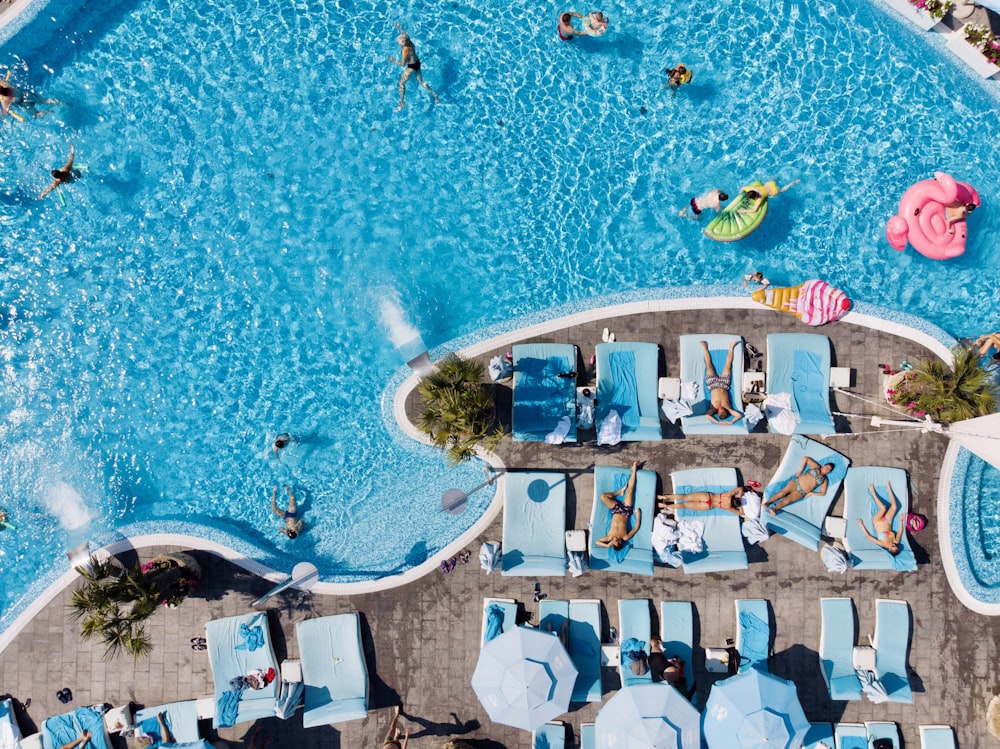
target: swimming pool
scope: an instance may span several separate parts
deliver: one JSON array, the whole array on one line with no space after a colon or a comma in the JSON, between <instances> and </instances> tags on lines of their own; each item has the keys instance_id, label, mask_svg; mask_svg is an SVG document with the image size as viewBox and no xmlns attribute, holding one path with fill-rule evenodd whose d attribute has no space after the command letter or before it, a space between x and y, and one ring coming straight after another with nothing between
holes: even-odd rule
<instances>
[{"instance_id":1,"label":"swimming pool","mask_svg":"<svg viewBox=\"0 0 1000 749\"><path fill-rule=\"evenodd\" d=\"M518 0L485 8L401 6L399 19L412 35L441 105L411 83L406 110L396 116L395 29L383 5L362 0L283 4L122 0L103 4L53 4L1 48L0 65L14 67L13 80L72 104L22 126L4 118L0 194L3 252L0 456L5 504L19 530L3 534L4 612L16 611L28 588L63 564L63 551L84 537L102 542L149 527L204 530L280 570L309 557L328 580L364 580L410 568L468 528L491 498L480 491L462 516L427 512L451 486L468 489L483 479L476 464L451 471L437 455L384 424L386 387L401 365L387 318L416 329L433 348L511 317L631 289L728 281L757 266L779 285L820 275L855 297L923 316L960 336L990 328L999 284L1000 210L986 189L1000 172L1000 153L994 146L997 89L965 74L932 35L919 37L879 6L839 1L808 7L784 0L724 1L709 7L639 1L606 3L613 30L603 39L557 43L551 15ZM906 186L945 168L984 193L966 256L946 264L889 249L882 230ZM690 196L714 185L733 191L757 177L803 181L775 200L764 228L736 245L712 244L676 213ZM294 543L279 537L267 503L273 483L293 485L311 529ZM86 170L78 183L43 202L33 200L73 143ZM663 67L682 60L694 69L694 82L673 98L661 88ZM268 453L269 438L286 429L302 439L279 463Z\"/></svg>"}]
</instances>

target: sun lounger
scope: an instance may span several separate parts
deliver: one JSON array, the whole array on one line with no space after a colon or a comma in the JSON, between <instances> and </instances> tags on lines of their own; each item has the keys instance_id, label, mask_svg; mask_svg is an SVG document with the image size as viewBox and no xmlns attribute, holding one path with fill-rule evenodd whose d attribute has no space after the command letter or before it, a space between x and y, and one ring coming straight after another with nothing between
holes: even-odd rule
<instances>
[{"instance_id":1,"label":"sun lounger","mask_svg":"<svg viewBox=\"0 0 1000 749\"><path fill-rule=\"evenodd\" d=\"M532 741L532 749L565 749L566 743L566 725L562 722L550 722L541 726L533 732Z\"/></svg>"},{"instance_id":2,"label":"sun lounger","mask_svg":"<svg viewBox=\"0 0 1000 749\"><path fill-rule=\"evenodd\" d=\"M867 730L863 724L845 723L838 723L834 725L835 749L869 749Z\"/></svg>"},{"instance_id":3,"label":"sun lounger","mask_svg":"<svg viewBox=\"0 0 1000 749\"><path fill-rule=\"evenodd\" d=\"M764 507L761 518L769 529L812 550L818 550L824 521L835 499L846 474L850 462L848 458L828 446L800 435L794 435L791 439L780 464L771 482L764 490L764 501L768 500L785 486L801 468L804 457L809 457L820 464L833 463L836 467L827 475L828 484L824 495L811 495L787 505L773 515Z\"/></svg>"},{"instance_id":4,"label":"sun lounger","mask_svg":"<svg viewBox=\"0 0 1000 749\"><path fill-rule=\"evenodd\" d=\"M508 473L504 476L505 496L503 514L501 574L505 576L566 576L565 532L566 528L566 475L561 473L527 472L523 473Z\"/></svg>"},{"instance_id":5,"label":"sun lounger","mask_svg":"<svg viewBox=\"0 0 1000 749\"><path fill-rule=\"evenodd\" d=\"M633 537L625 553L596 545L596 541L606 535L611 521L611 512L600 500L600 494L624 487L630 475L630 467L597 466L594 470L594 500L590 523L590 567L594 570L608 570L653 576L652 525L656 509L656 473L648 470L638 470L636 479L634 507L641 510L641 523L639 531ZM633 514L629 527L636 521Z\"/></svg>"},{"instance_id":6,"label":"sun lounger","mask_svg":"<svg viewBox=\"0 0 1000 749\"><path fill-rule=\"evenodd\" d=\"M690 696L694 687L693 645L694 641L694 607L692 602L686 601L661 601L660 634L663 652L668 659L676 656L684 662L685 692L686 696Z\"/></svg>"},{"instance_id":7,"label":"sun lounger","mask_svg":"<svg viewBox=\"0 0 1000 749\"><path fill-rule=\"evenodd\" d=\"M199 741L201 737L198 725L197 700L187 700L150 707L143 708L136 711L134 715L134 723L141 732L154 740L148 749L153 749L163 743L163 738L160 734L159 723L156 717L162 713L166 724L175 743L186 743Z\"/></svg>"},{"instance_id":8,"label":"sun lounger","mask_svg":"<svg viewBox=\"0 0 1000 749\"><path fill-rule=\"evenodd\" d=\"M856 643L857 626L852 598L821 598L821 631L819 657L822 672L832 700L860 700L863 694L861 683L857 677L853 664L853 650Z\"/></svg>"},{"instance_id":9,"label":"sun lounger","mask_svg":"<svg viewBox=\"0 0 1000 749\"><path fill-rule=\"evenodd\" d=\"M704 360L704 352L700 342L704 341L708 344L714 368L718 374L722 374L731 342L738 341L733 356L730 402L737 411L743 413L742 388L744 365L743 340L741 336L729 334L714 334L710 335L680 335L680 377L683 391L693 383L697 386L700 399L691 406L693 414L681 418L682 429L687 434L748 434L746 418L733 423L717 424L707 418L706 414L710 403L710 392L706 387L705 378L707 369Z\"/></svg>"},{"instance_id":10,"label":"sun lounger","mask_svg":"<svg viewBox=\"0 0 1000 749\"><path fill-rule=\"evenodd\" d=\"M481 645L496 636L512 629L516 624L518 607L514 599L485 598L483 605L483 620L480 641Z\"/></svg>"},{"instance_id":11,"label":"sun lounger","mask_svg":"<svg viewBox=\"0 0 1000 749\"><path fill-rule=\"evenodd\" d=\"M512 349L513 363L513 381L512 436L515 441L546 441L546 437L557 431L561 420L567 419L568 430L560 441L576 442L576 387L577 347L571 344L536 343L514 345Z\"/></svg>"},{"instance_id":12,"label":"sun lounger","mask_svg":"<svg viewBox=\"0 0 1000 749\"><path fill-rule=\"evenodd\" d=\"M565 600L551 599L546 598L539 603L539 630L550 632L556 636L560 636L563 630L563 626L566 625L566 638L568 642L569 630L569 601ZM567 651L570 648L567 643Z\"/></svg>"},{"instance_id":13,"label":"sun lounger","mask_svg":"<svg viewBox=\"0 0 1000 749\"><path fill-rule=\"evenodd\" d=\"M651 343L614 342L598 344L596 348L597 397L596 408L596 417L598 428L612 409L618 411L622 424L621 441L657 441L662 439L658 406L659 346Z\"/></svg>"},{"instance_id":14,"label":"sun lounger","mask_svg":"<svg viewBox=\"0 0 1000 749\"><path fill-rule=\"evenodd\" d=\"M569 636L570 646L569 650L571 658L578 671L571 702L600 702L602 697L601 644L601 604L599 600L571 600L569 604L569 617L570 621Z\"/></svg>"},{"instance_id":15,"label":"sun lounger","mask_svg":"<svg viewBox=\"0 0 1000 749\"><path fill-rule=\"evenodd\" d=\"M876 599L876 622L872 645L876 652L876 675L888 695L890 701L908 703L912 703L913 699L908 676L907 664L911 630L909 605L904 601Z\"/></svg>"},{"instance_id":16,"label":"sun lounger","mask_svg":"<svg viewBox=\"0 0 1000 749\"><path fill-rule=\"evenodd\" d=\"M922 749L956 749L955 735L953 730L950 726L940 725L920 725L919 732Z\"/></svg>"},{"instance_id":17,"label":"sun lounger","mask_svg":"<svg viewBox=\"0 0 1000 749\"><path fill-rule=\"evenodd\" d=\"M892 743L893 749L901 749L901 738L897 724L893 722L866 721L864 725L867 732L868 740L868 746L871 747L877 739L889 739Z\"/></svg>"},{"instance_id":18,"label":"sun lounger","mask_svg":"<svg viewBox=\"0 0 1000 749\"><path fill-rule=\"evenodd\" d=\"M748 562L742 536L739 516L721 509L705 511L678 509L675 514L678 521L691 520L704 522L703 547L701 552L682 551L683 569L686 574L746 569ZM734 488L737 484L737 474L735 468L708 467L676 471L671 475L674 493L682 494L698 491L720 492Z\"/></svg>"},{"instance_id":19,"label":"sun lounger","mask_svg":"<svg viewBox=\"0 0 1000 749\"><path fill-rule=\"evenodd\" d=\"M768 660L772 651L772 639L770 608L768 601L761 599L737 599L735 603L737 625L736 638L736 647L740 655L739 671L743 672L754 666L761 671L768 672Z\"/></svg>"},{"instance_id":20,"label":"sun lounger","mask_svg":"<svg viewBox=\"0 0 1000 749\"><path fill-rule=\"evenodd\" d=\"M207 647L212 673L217 706L213 723L216 728L273 716L279 683L277 677L261 690L243 689L233 710L233 691L229 681L238 676L244 676L253 670L266 671L271 668L278 672L278 664L273 650L266 613L261 612L212 620L206 624Z\"/></svg>"},{"instance_id":21,"label":"sun lounger","mask_svg":"<svg viewBox=\"0 0 1000 749\"><path fill-rule=\"evenodd\" d=\"M369 676L361 640L360 617L356 612L302 620L295 627L300 657L303 682L305 687L303 725L307 728L333 724L350 720L366 718L368 714Z\"/></svg>"},{"instance_id":22,"label":"sun lounger","mask_svg":"<svg viewBox=\"0 0 1000 749\"><path fill-rule=\"evenodd\" d=\"M818 749L818 744L823 743L831 749L834 749L835 743L832 723L810 723L810 727L803 741L802 749Z\"/></svg>"},{"instance_id":23,"label":"sun lounger","mask_svg":"<svg viewBox=\"0 0 1000 749\"><path fill-rule=\"evenodd\" d=\"M77 739L85 729L92 733L86 749L110 749L111 744L104 721L104 713L103 706L77 708L69 712L47 718L43 721L40 731L43 749L56 749Z\"/></svg>"},{"instance_id":24,"label":"sun lounger","mask_svg":"<svg viewBox=\"0 0 1000 749\"><path fill-rule=\"evenodd\" d=\"M619 641L622 647L622 654L619 667L622 687L638 685L652 682L652 674L648 671L642 675L635 674L631 669L631 659L627 657L625 647L630 640L641 642L641 648L648 657L651 638L651 602L647 599L621 599L618 604L619 622Z\"/></svg>"},{"instance_id":25,"label":"sun lounger","mask_svg":"<svg viewBox=\"0 0 1000 749\"><path fill-rule=\"evenodd\" d=\"M848 469L845 481L845 518L847 522L845 544L851 556L852 566L857 569L875 569L905 571L917 570L916 560L907 536L905 521L910 506L906 471L898 468L865 466ZM893 531L903 529L899 554L894 557L885 549L879 546L866 537L857 522L858 517L863 520L868 531L874 535L872 522L874 507L868 486L873 484L883 506L888 502L887 483L891 484L893 492L900 505L893 523Z\"/></svg>"},{"instance_id":26,"label":"sun lounger","mask_svg":"<svg viewBox=\"0 0 1000 749\"><path fill-rule=\"evenodd\" d=\"M581 745L581 749L597 749L596 734L596 727L594 723L585 723L580 725Z\"/></svg>"},{"instance_id":27,"label":"sun lounger","mask_svg":"<svg viewBox=\"0 0 1000 749\"><path fill-rule=\"evenodd\" d=\"M12 700L9 698L4 700L0 701L0 749L17 749L22 736L15 713Z\"/></svg>"},{"instance_id":28,"label":"sun lounger","mask_svg":"<svg viewBox=\"0 0 1000 749\"><path fill-rule=\"evenodd\" d=\"M799 417L793 431L797 434L835 434L835 429L831 411L829 391L830 385L831 352L829 339L824 335L804 333L779 333L767 335L767 375L766 382L770 406L775 394L791 393L790 409ZM773 421L769 419L769 429L773 432L790 433L778 429Z\"/></svg>"}]
</instances>

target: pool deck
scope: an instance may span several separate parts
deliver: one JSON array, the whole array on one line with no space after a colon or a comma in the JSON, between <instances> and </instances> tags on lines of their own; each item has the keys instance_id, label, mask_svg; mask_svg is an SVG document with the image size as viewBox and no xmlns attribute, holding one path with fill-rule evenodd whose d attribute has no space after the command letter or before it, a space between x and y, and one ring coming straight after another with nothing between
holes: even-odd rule
<instances>
[{"instance_id":1,"label":"pool deck","mask_svg":"<svg viewBox=\"0 0 1000 749\"><path fill-rule=\"evenodd\" d=\"M594 598L604 601L605 627L618 626L617 601L624 597L694 601L698 646L719 647L735 632L735 598L768 598L776 618L772 673L794 680L810 721L895 720L909 748L919 747L918 724L953 725L962 749L996 746L985 727L985 709L997 686L997 647L1000 619L978 615L962 607L951 591L939 558L935 512L938 472L947 444L945 437L914 431L872 435L866 419L856 418L837 423L859 434L832 437L828 444L851 457L853 464L906 467L911 479L912 510L928 515L928 528L911 537L920 568L912 573L849 571L844 575L827 573L818 554L778 536L749 551L750 569L726 574L688 575L659 566L652 578L591 571L580 577L539 578L544 593L551 599ZM483 597L515 598L537 623L537 604L532 604L533 577L486 576L475 561L481 541L500 539L500 516L472 543L473 559L446 576L437 571L397 589L355 595L326 596L283 592L269 603L270 624L278 659L298 656L293 624L305 618L359 610L371 680L370 717L332 727L302 729L301 712L289 721L261 720L263 734L276 737L275 746L343 748L379 745L393 706L402 702L414 749L439 748L449 736L463 738L476 747L525 749L531 745L531 733L491 723L469 686L479 649ZM273 585L210 553L194 551L204 570L204 584L178 608L159 611L149 622L155 649L148 661L103 660L103 648L79 641L75 624L66 620L67 589L55 596L0 653L0 688L31 707L19 713L22 730L30 734L45 718L76 706L96 703L153 705L212 694L207 653L190 649L190 638L203 635L206 620L243 613ZM764 433L738 437L690 437L604 448L504 442L499 455L510 469L564 469L570 476L567 527L585 528L593 496L592 466L596 464L629 466L636 459L659 473L661 488L671 469L728 464L765 483L772 477L788 438ZM818 600L825 596L853 596L858 612L860 641L873 631L875 598L906 599L912 608L913 634L909 658L914 704L831 703L818 666L820 623ZM668 374L675 375L679 334L734 331L764 352L766 332L808 331L791 317L766 310L706 309L698 312L634 314L612 320L592 319L531 340L577 343L586 363L606 324L620 340L659 342ZM838 323L815 330L832 338L835 364L855 369L855 391L877 401L882 378L877 364L919 360L928 354L920 345L882 331ZM571 725L572 745L579 746L579 724L595 720L601 702L574 706L562 719ZM836 411L873 413L868 403L836 394ZM703 705L712 682L696 655L697 703ZM254 725L248 723L217 733L231 744L248 741ZM619 686L616 671L604 670L605 702ZM68 685L75 696L71 706L60 705L54 692ZM141 549L143 561L165 549ZM213 741L217 736L203 721L203 735ZM840 515L841 498L832 512ZM113 737L119 749L126 740Z\"/></svg>"}]
</instances>

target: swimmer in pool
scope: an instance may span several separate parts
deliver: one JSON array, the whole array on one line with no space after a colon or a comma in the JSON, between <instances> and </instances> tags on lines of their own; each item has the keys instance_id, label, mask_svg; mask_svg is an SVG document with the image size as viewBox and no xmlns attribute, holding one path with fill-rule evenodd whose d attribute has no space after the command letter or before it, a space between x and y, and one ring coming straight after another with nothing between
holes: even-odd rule
<instances>
[{"instance_id":1,"label":"swimmer in pool","mask_svg":"<svg viewBox=\"0 0 1000 749\"><path fill-rule=\"evenodd\" d=\"M564 41L571 41L574 35L582 35L585 33L577 29L572 25L572 18L583 19L582 14L574 11L569 11L560 14L557 26L557 31L559 38Z\"/></svg>"},{"instance_id":2,"label":"swimmer in pool","mask_svg":"<svg viewBox=\"0 0 1000 749\"><path fill-rule=\"evenodd\" d=\"M397 28L400 32L396 40L401 48L400 59L398 60L390 56L389 60L404 69L399 84L400 99L399 104L395 111L401 111L405 105L405 87L407 81L414 73L419 84L428 90L434 98L435 103L439 103L438 94L422 79L421 70L421 62L416 53L414 44L406 32L397 23Z\"/></svg>"},{"instance_id":3,"label":"swimmer in pool","mask_svg":"<svg viewBox=\"0 0 1000 749\"><path fill-rule=\"evenodd\" d=\"M54 190L61 185L71 183L77 176L73 168L75 152L74 148L71 144L71 149L69 157L65 165L60 169L51 170L52 182L48 187L39 194L38 199L41 200Z\"/></svg>"},{"instance_id":4,"label":"swimmer in pool","mask_svg":"<svg viewBox=\"0 0 1000 749\"><path fill-rule=\"evenodd\" d=\"M302 530L304 524L302 520L298 518L297 510L296 499L290 487L285 486L289 499L288 508L284 511L280 510L276 501L278 489L277 484L273 488L271 505L273 513L285 521L285 525L280 531L290 539L295 539Z\"/></svg>"}]
</instances>

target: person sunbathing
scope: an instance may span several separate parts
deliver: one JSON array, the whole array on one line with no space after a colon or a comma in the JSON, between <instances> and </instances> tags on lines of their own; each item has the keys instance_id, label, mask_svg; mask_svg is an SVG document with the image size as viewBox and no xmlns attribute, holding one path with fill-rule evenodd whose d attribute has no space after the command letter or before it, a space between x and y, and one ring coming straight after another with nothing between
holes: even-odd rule
<instances>
[{"instance_id":1,"label":"person sunbathing","mask_svg":"<svg viewBox=\"0 0 1000 749\"><path fill-rule=\"evenodd\" d=\"M383 742L384 749L407 749L409 734L408 728L404 734L397 728L397 724L401 711L401 707L397 705L394 710L393 717ZM402 741L399 740L402 736Z\"/></svg>"},{"instance_id":2,"label":"person sunbathing","mask_svg":"<svg viewBox=\"0 0 1000 749\"><path fill-rule=\"evenodd\" d=\"M713 509L723 509L740 516L744 515L740 500L744 492L744 487L738 486L730 490L722 493L713 493L706 491L698 491L685 494L670 494L657 496L659 510L665 510L681 508L699 511L705 511Z\"/></svg>"},{"instance_id":3,"label":"person sunbathing","mask_svg":"<svg viewBox=\"0 0 1000 749\"><path fill-rule=\"evenodd\" d=\"M634 462L632 466L631 475L625 487L617 491L605 492L600 495L600 501L611 510L611 522L607 535L595 542L598 546L620 550L637 532L641 524L641 509L634 507L634 494L638 462ZM636 520L633 528L628 531L628 520L634 513Z\"/></svg>"},{"instance_id":4,"label":"person sunbathing","mask_svg":"<svg viewBox=\"0 0 1000 749\"><path fill-rule=\"evenodd\" d=\"M811 495L825 495L829 485L828 474L835 468L833 463L820 464L806 455L803 460L799 471L787 482L783 488L763 503L771 514L775 515L777 511L792 503Z\"/></svg>"},{"instance_id":5,"label":"person sunbathing","mask_svg":"<svg viewBox=\"0 0 1000 749\"><path fill-rule=\"evenodd\" d=\"M883 505L875 490L874 484L869 484L869 491L878 509L873 515L872 521L876 536L869 533L862 518L858 518L857 521L866 537L875 544L885 549L893 556L898 555L901 549L900 544L903 532L902 525L898 531L893 532L892 527L893 522L899 508L899 504L893 492L891 484L887 484L889 500L888 506Z\"/></svg>"},{"instance_id":6,"label":"person sunbathing","mask_svg":"<svg viewBox=\"0 0 1000 749\"><path fill-rule=\"evenodd\" d=\"M734 424L743 418L743 414L733 408L730 398L730 390L732 379L732 369L734 350L738 341L733 341L729 349L723 371L721 375L716 372L711 358L711 354L706 341L699 341L703 348L706 370L706 387L709 391L710 397L710 405L705 416L712 422L718 424Z\"/></svg>"},{"instance_id":7,"label":"person sunbathing","mask_svg":"<svg viewBox=\"0 0 1000 749\"><path fill-rule=\"evenodd\" d=\"M986 356L992 349L1000 354L1000 331L983 335L977 338L974 345L978 347L978 352L979 356Z\"/></svg>"},{"instance_id":8,"label":"person sunbathing","mask_svg":"<svg viewBox=\"0 0 1000 749\"><path fill-rule=\"evenodd\" d=\"M91 733L89 730L84 730L77 739L68 742L60 746L59 749L76 749L77 747L84 746L90 741Z\"/></svg>"}]
</instances>

